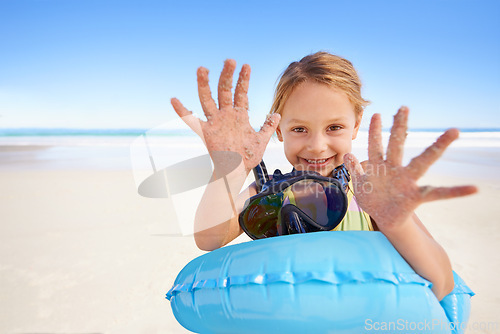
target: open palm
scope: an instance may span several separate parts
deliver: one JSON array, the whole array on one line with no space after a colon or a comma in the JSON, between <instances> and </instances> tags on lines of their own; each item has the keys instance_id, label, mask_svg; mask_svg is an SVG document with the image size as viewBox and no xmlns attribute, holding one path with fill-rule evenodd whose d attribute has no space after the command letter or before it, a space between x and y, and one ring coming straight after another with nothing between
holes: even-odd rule
<instances>
[{"instance_id":1,"label":"open palm","mask_svg":"<svg viewBox=\"0 0 500 334\"><path fill-rule=\"evenodd\" d=\"M385 159L383 149L381 131L381 120L379 114L375 114L372 118L369 131L368 153L369 159L362 167L353 154L346 154L345 163L353 179L354 192L359 204L375 221L380 230L395 227L407 221L417 207L425 202L468 195L477 191L477 187L471 186L441 187L421 186L417 185L417 181L427 170L444 152L447 147L458 137L459 133L458 129L450 129L438 138L436 142L427 148L423 153L416 157L406 166L402 166L403 151L407 128L408 108L402 107L395 116Z\"/></svg>"},{"instance_id":2,"label":"open palm","mask_svg":"<svg viewBox=\"0 0 500 334\"><path fill-rule=\"evenodd\" d=\"M250 73L250 66L245 64L242 67L235 90L233 102L232 87L232 77L237 63L230 59L225 61L218 85L218 107L212 97L208 81L208 72L206 68L200 67L197 72L199 98L207 120L203 121L193 115L191 111L187 110L178 99L173 98L171 102L176 112L190 128L202 138L215 164L224 164L224 161L220 161L220 156L216 152L234 152L241 156L247 173L261 161L268 142L278 125L280 117L277 113L269 116L260 131L256 132L249 123L248 108L248 92Z\"/></svg>"}]
</instances>

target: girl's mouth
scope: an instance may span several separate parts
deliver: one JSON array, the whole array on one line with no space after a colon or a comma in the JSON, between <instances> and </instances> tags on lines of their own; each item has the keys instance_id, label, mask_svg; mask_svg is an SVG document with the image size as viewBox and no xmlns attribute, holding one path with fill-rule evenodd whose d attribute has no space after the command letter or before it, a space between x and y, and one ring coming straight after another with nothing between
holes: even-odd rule
<instances>
[{"instance_id":1,"label":"girl's mouth","mask_svg":"<svg viewBox=\"0 0 500 334\"><path fill-rule=\"evenodd\" d=\"M326 167L329 163L331 161L332 157L328 158L318 159L309 159L301 158L305 163L306 166L310 168L321 168Z\"/></svg>"},{"instance_id":2,"label":"girl's mouth","mask_svg":"<svg viewBox=\"0 0 500 334\"><path fill-rule=\"evenodd\" d=\"M322 159L314 160L306 159L307 162L311 164L321 164L325 162L325 161L329 159Z\"/></svg>"}]
</instances>

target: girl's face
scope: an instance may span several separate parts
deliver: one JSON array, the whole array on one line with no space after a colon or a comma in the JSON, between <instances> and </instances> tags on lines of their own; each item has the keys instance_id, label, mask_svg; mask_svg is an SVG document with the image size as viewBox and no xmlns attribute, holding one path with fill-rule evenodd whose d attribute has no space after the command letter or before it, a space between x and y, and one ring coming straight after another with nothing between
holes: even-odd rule
<instances>
[{"instance_id":1,"label":"girl's face","mask_svg":"<svg viewBox=\"0 0 500 334\"><path fill-rule=\"evenodd\" d=\"M334 168L342 164L344 155L351 151L352 141L356 137L361 121L361 116L356 116L353 106L345 93L320 83L306 81L294 89L284 106L277 134L280 141L284 142L284 149L287 160L298 170L305 170L318 172L323 176L330 176Z\"/></svg>"}]
</instances>

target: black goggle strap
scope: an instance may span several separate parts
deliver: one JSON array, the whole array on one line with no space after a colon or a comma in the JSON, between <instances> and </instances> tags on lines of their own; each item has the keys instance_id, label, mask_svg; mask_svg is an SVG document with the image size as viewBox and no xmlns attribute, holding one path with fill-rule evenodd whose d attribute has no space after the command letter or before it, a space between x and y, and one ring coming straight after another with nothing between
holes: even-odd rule
<instances>
[{"instance_id":1,"label":"black goggle strap","mask_svg":"<svg viewBox=\"0 0 500 334\"><path fill-rule=\"evenodd\" d=\"M350 176L344 164L342 164L334 169L332 173L332 177L338 180L341 185L344 192L347 192L348 185L350 180Z\"/></svg>"},{"instance_id":2,"label":"black goggle strap","mask_svg":"<svg viewBox=\"0 0 500 334\"><path fill-rule=\"evenodd\" d=\"M332 172L331 178L338 180L341 185L343 190L347 192L348 185L350 181L350 175L347 169L344 164L342 164L334 169ZM301 175L302 173L293 168L292 172L288 174L284 175L278 169L274 172L273 176L273 180L279 182L282 180L287 178L286 175L290 175L297 176ZM266 180L269 180L268 176ZM258 168L259 166L255 167ZM256 171L253 172L256 173ZM266 173L267 176L267 170ZM263 160L262 163L263 165Z\"/></svg>"},{"instance_id":3,"label":"black goggle strap","mask_svg":"<svg viewBox=\"0 0 500 334\"><path fill-rule=\"evenodd\" d=\"M269 181L269 177L266 166L263 160L261 160L261 162L255 167L253 169L257 190L259 193L262 189L262 186L267 182Z\"/></svg>"}]
</instances>

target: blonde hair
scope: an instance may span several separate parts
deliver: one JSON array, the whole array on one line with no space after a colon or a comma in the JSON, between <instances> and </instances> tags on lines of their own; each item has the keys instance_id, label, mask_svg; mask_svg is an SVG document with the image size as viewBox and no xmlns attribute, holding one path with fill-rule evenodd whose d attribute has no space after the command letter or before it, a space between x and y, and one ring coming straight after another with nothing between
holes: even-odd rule
<instances>
[{"instance_id":1,"label":"blonde hair","mask_svg":"<svg viewBox=\"0 0 500 334\"><path fill-rule=\"evenodd\" d=\"M270 113L277 113L282 114L284 106L289 97L297 86L306 81L309 80L328 85L345 93L354 107L356 116L361 116L364 108L370 102L362 98L361 93L361 82L356 71L351 62L341 57L322 51L304 57L298 62L292 62L288 67L281 75L277 85Z\"/></svg>"}]
</instances>

